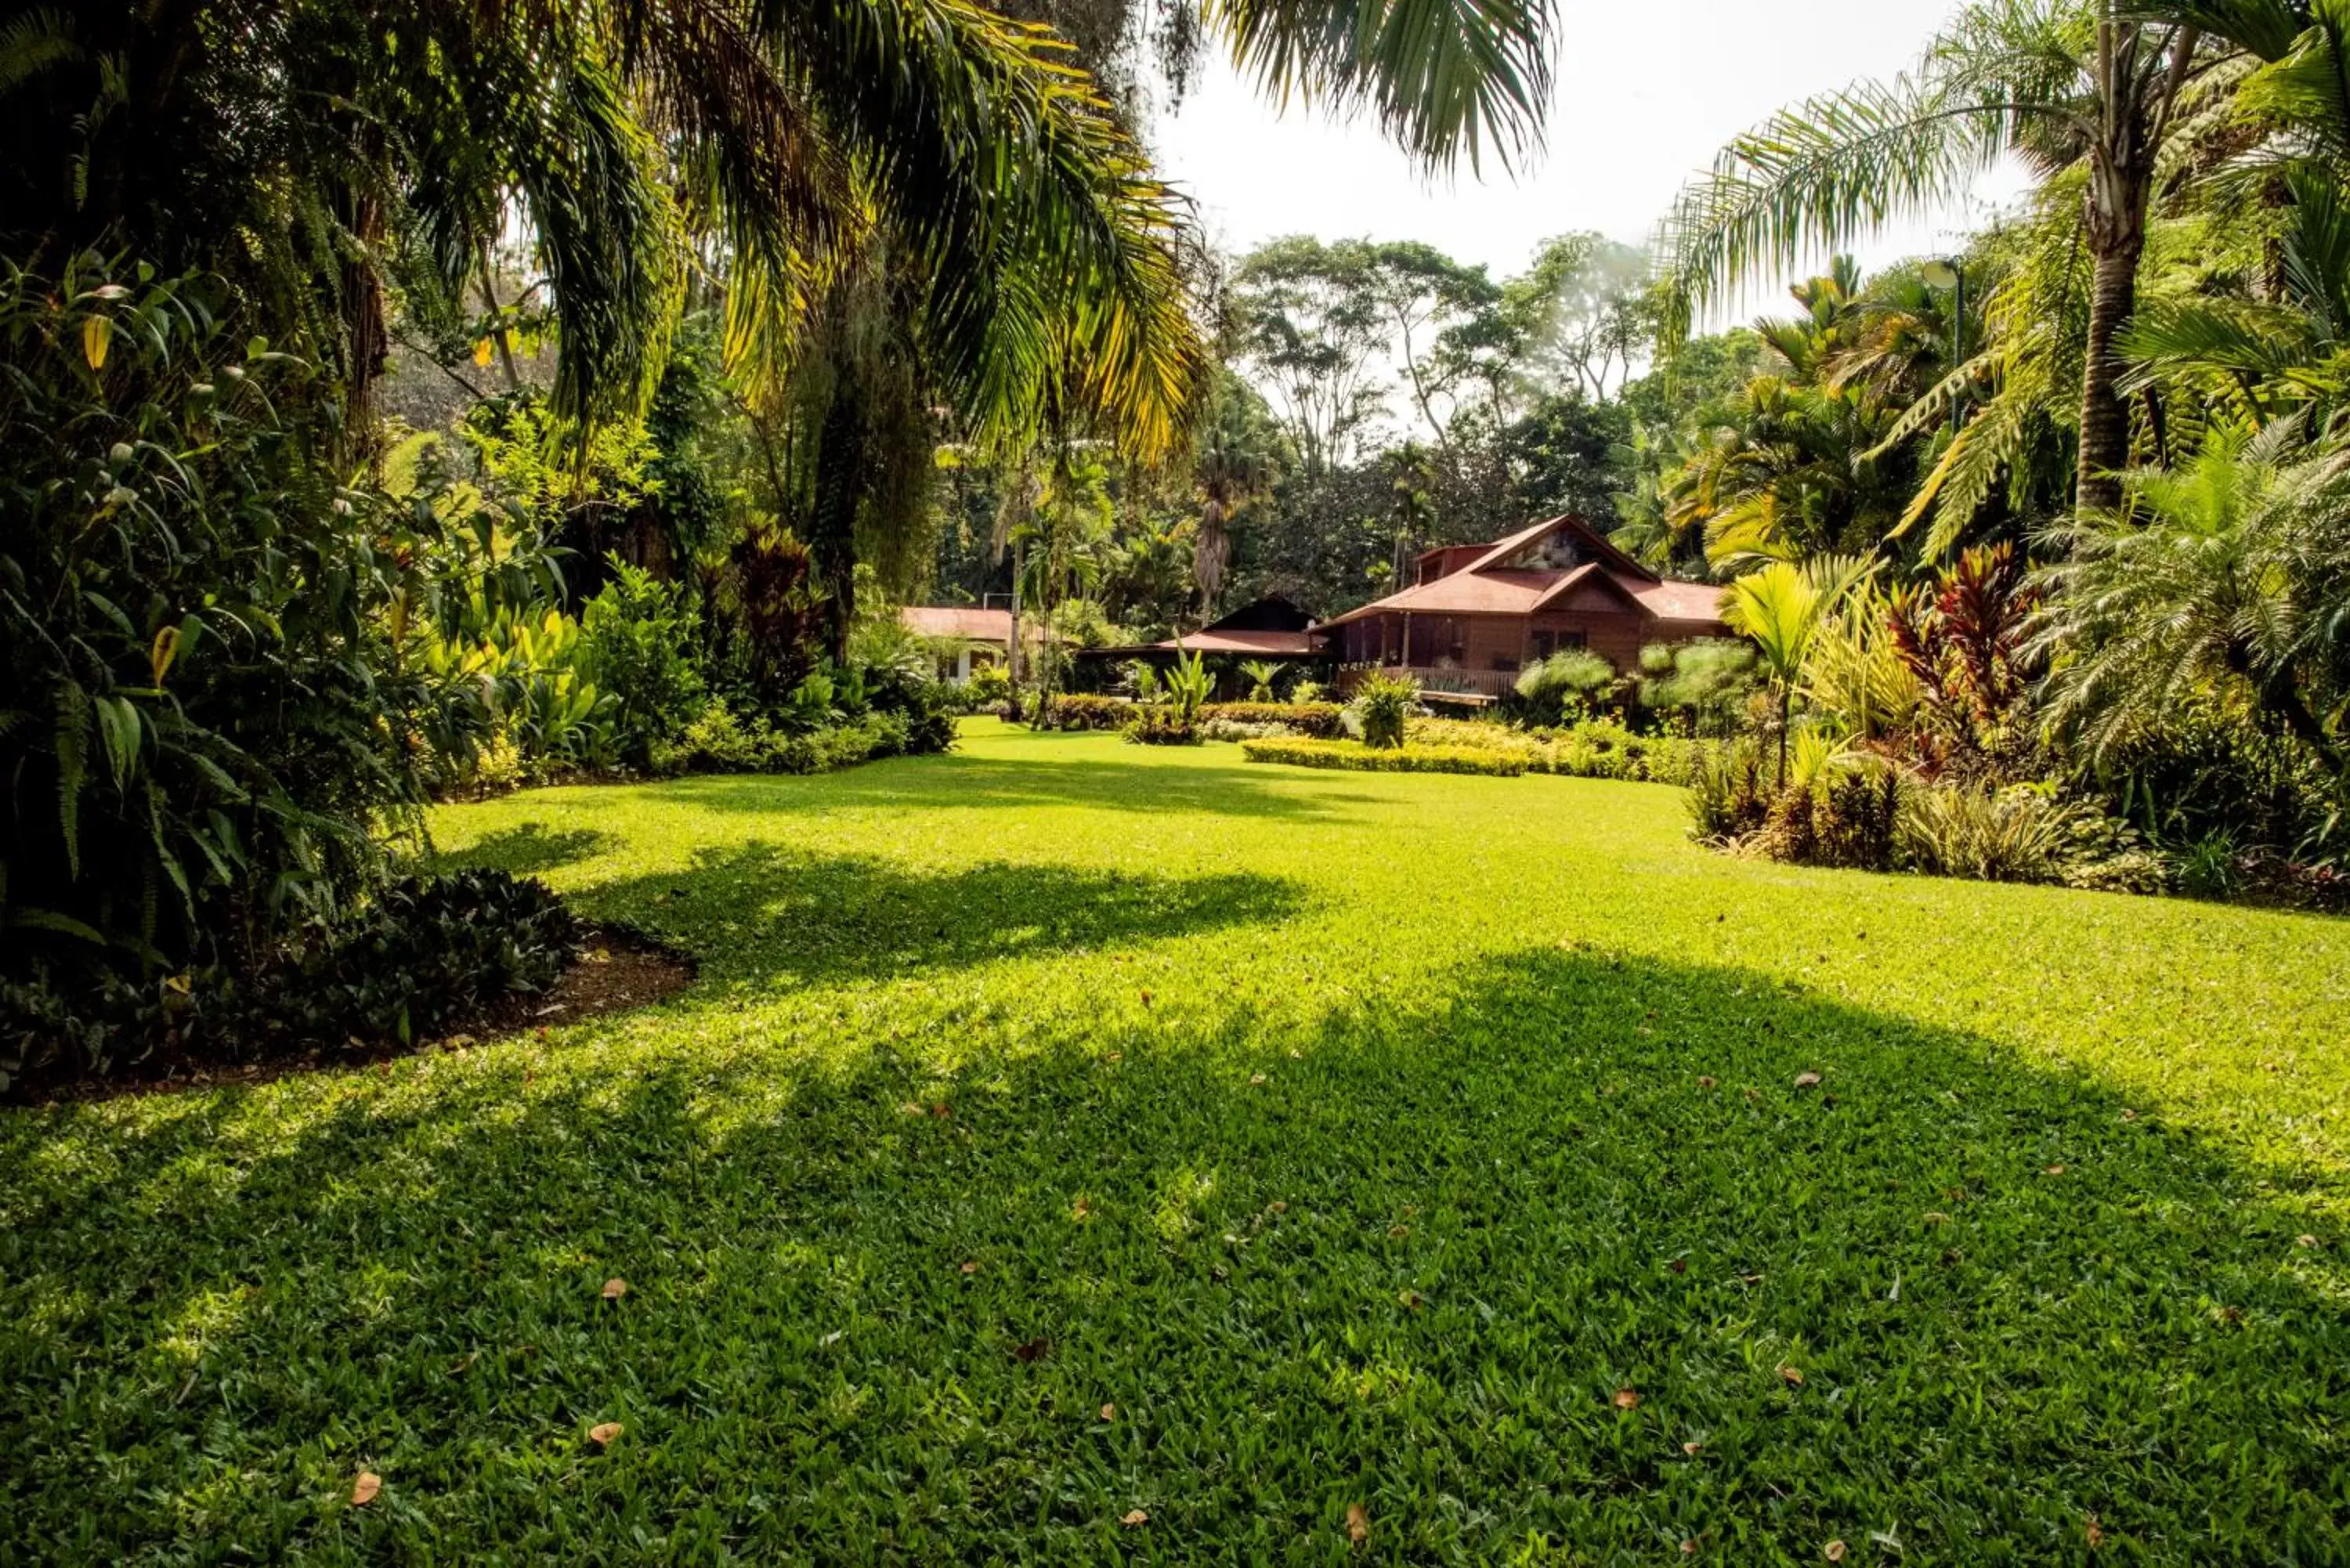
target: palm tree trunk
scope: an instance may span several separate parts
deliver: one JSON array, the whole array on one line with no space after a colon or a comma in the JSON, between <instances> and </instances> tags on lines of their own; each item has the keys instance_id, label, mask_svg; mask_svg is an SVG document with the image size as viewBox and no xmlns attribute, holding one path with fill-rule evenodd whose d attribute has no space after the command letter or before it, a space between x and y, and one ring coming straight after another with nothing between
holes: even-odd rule
<instances>
[{"instance_id":1,"label":"palm tree trunk","mask_svg":"<svg viewBox=\"0 0 2350 1568\"><path fill-rule=\"evenodd\" d=\"M819 437L809 545L816 574L826 594L827 644L836 662L847 663L849 634L855 613L856 512L863 485L865 421L847 376L837 382Z\"/></svg>"},{"instance_id":2,"label":"palm tree trunk","mask_svg":"<svg viewBox=\"0 0 2350 1568\"><path fill-rule=\"evenodd\" d=\"M2078 509L2109 511L2118 507L2123 491L2118 473L2128 462L2130 429L2128 411L2115 389L2121 370L2113 347L2118 333L2134 310L2136 275L2143 245L2142 227L2129 222L2095 254L2083 373L2075 499ZM2093 241L2098 224L2092 217Z\"/></svg>"},{"instance_id":3,"label":"palm tree trunk","mask_svg":"<svg viewBox=\"0 0 2350 1568\"><path fill-rule=\"evenodd\" d=\"M1783 792L1786 783L1788 739L1792 712L1792 675L1781 680L1781 708L1778 732L1776 788Z\"/></svg>"}]
</instances>

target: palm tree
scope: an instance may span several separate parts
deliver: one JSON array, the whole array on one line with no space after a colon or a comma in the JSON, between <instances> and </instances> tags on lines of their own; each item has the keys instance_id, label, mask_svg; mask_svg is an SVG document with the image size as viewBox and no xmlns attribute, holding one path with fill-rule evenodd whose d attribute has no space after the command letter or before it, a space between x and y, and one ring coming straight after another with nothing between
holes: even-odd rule
<instances>
[{"instance_id":1,"label":"palm tree","mask_svg":"<svg viewBox=\"0 0 2350 1568\"><path fill-rule=\"evenodd\" d=\"M1054 37L956 0L817 0L781 6L740 0L107 0L67 9L5 0L0 33L45 32L32 68L0 77L0 128L13 151L0 178L0 249L21 257L129 244L157 264L228 273L270 334L332 365L361 413L382 360L385 265L396 251L412 258L411 275L461 297L488 240L520 217L544 272L563 350L554 397L563 412L588 416L639 406L660 368L689 242L731 282L730 344L739 356L764 334L786 340L834 274L881 240L916 259L924 345L943 382L976 427L1007 433L1035 421L1056 379L1148 449L1175 441L1202 360L1176 245L1185 214L1086 79L1066 69Z\"/></svg>"},{"instance_id":2,"label":"palm tree","mask_svg":"<svg viewBox=\"0 0 2350 1568\"><path fill-rule=\"evenodd\" d=\"M125 244L160 265L229 273L267 333L332 366L349 395L348 430L364 431L386 348L384 272L394 252L411 258L411 276L462 299L490 240L521 218L545 272L563 349L555 398L564 412L587 416L640 406L658 373L687 254L729 279L731 354L786 357L833 275L880 242L909 259L926 357L974 432L1009 447L1074 417L1097 417L1144 455L1175 445L1199 390L1202 359L1180 244L1187 218L1116 112L1048 29L955 0L98 0L69 7L0 0L0 253L34 263ZM1314 92L1367 111L1430 167L1529 146L1546 92L1547 0L1411 0L1399 5L1211 0L1200 20L1270 92Z\"/></svg>"},{"instance_id":3,"label":"palm tree","mask_svg":"<svg viewBox=\"0 0 2350 1568\"><path fill-rule=\"evenodd\" d=\"M1275 472L1263 421L1252 419L1251 392L1228 372L1222 377L1193 443L1192 480L1201 508L1193 541L1193 578L1198 589L1202 620L1211 618L1231 557L1229 526L1235 515L1271 489Z\"/></svg>"},{"instance_id":4,"label":"palm tree","mask_svg":"<svg viewBox=\"0 0 2350 1568\"><path fill-rule=\"evenodd\" d=\"M2043 573L2048 602L2033 630L2033 652L2052 661L2049 711L2099 763L2210 701L2239 702L2304 748L2345 787L2350 787L2350 452L2305 450L2289 420L2251 436L2219 429L2196 461L2177 471L2140 470L2126 476L2127 510L2083 515L2056 535L2066 559Z\"/></svg>"},{"instance_id":5,"label":"palm tree","mask_svg":"<svg viewBox=\"0 0 2350 1568\"><path fill-rule=\"evenodd\" d=\"M1804 312L1794 318L1760 320L1755 330L1780 368L1751 378L1739 394L1701 408L1696 444L1659 488L1664 521L1675 535L1702 532L1708 560L1730 569L1763 559L1868 551L1889 530L1908 493L1906 463L1886 455L1884 438L1898 416L1891 397L1909 378L1908 317L1863 295L1856 265L1849 257L1836 257L1830 272L1790 290Z\"/></svg>"},{"instance_id":6,"label":"palm tree","mask_svg":"<svg viewBox=\"0 0 2350 1568\"><path fill-rule=\"evenodd\" d=\"M2158 161L2189 115L2190 93L2230 51L2194 20L2152 18L2125 0L1976 0L1931 42L1914 74L1814 99L1776 116L1724 149L1710 176L1684 192L1667 225L1674 297L1668 331L1686 332L1691 310L1766 269L1793 265L1807 248L1841 246L1954 195L2002 155L2015 154L2046 178L2077 171L2082 187L2079 232L2093 263L2080 380L2075 501L2082 509L2111 508L2130 455L2128 413L2116 395L2116 337L2132 313Z\"/></svg>"},{"instance_id":7,"label":"palm tree","mask_svg":"<svg viewBox=\"0 0 2350 1568\"><path fill-rule=\"evenodd\" d=\"M1721 604L1724 621L1733 629L1748 637L1757 648L1765 672L1779 695L1777 783L1783 787L1786 776L1787 747L1794 689L1803 670L1822 611L1825 597L1800 567L1781 560L1734 580L1723 592Z\"/></svg>"}]
</instances>

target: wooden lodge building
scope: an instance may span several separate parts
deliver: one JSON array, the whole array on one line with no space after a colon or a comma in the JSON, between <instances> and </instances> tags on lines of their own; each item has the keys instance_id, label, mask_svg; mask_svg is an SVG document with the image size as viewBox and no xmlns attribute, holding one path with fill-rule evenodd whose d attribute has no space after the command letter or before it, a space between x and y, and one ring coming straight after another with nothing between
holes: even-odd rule
<instances>
[{"instance_id":1,"label":"wooden lodge building","mask_svg":"<svg viewBox=\"0 0 2350 1568\"><path fill-rule=\"evenodd\" d=\"M1719 613L1720 587L1665 578L1620 551L1579 519L1562 514L1490 544L1440 547L1417 556L1411 586L1317 626L1342 666L1378 666L1419 681L1425 689L1496 695L1510 690L1525 665L1565 649L1586 649L1629 672L1644 645L1731 636Z\"/></svg>"}]
</instances>

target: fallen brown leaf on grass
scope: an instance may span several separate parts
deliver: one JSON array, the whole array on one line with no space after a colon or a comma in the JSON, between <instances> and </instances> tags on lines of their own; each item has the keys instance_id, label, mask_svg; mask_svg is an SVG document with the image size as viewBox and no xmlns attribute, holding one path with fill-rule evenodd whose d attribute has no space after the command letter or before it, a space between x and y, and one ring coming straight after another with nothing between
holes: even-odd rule
<instances>
[{"instance_id":1,"label":"fallen brown leaf on grass","mask_svg":"<svg viewBox=\"0 0 2350 1568\"><path fill-rule=\"evenodd\" d=\"M1023 1363L1033 1363L1041 1359L1049 1353L1051 1346L1050 1339L1042 1335L1014 1347L1013 1355Z\"/></svg>"},{"instance_id":2,"label":"fallen brown leaf on grass","mask_svg":"<svg viewBox=\"0 0 2350 1568\"><path fill-rule=\"evenodd\" d=\"M2060 1162L2044 1167L2044 1174L2051 1176L2058 1176L2064 1173L2066 1167Z\"/></svg>"},{"instance_id":3,"label":"fallen brown leaf on grass","mask_svg":"<svg viewBox=\"0 0 2350 1568\"><path fill-rule=\"evenodd\" d=\"M965 1275L972 1275L979 1272L980 1264L974 1260L968 1260L960 1264L960 1272Z\"/></svg>"},{"instance_id":4,"label":"fallen brown leaf on grass","mask_svg":"<svg viewBox=\"0 0 2350 1568\"><path fill-rule=\"evenodd\" d=\"M1710 1089L1716 1086L1718 1081L1714 1076L1709 1075L1700 1075L1697 1081L1699 1085L1702 1088Z\"/></svg>"},{"instance_id":5,"label":"fallen brown leaf on grass","mask_svg":"<svg viewBox=\"0 0 2350 1568\"><path fill-rule=\"evenodd\" d=\"M1122 1516L1119 1521L1122 1526L1129 1528L1139 1527L1147 1523L1149 1517L1146 1511L1138 1508Z\"/></svg>"},{"instance_id":6,"label":"fallen brown leaf on grass","mask_svg":"<svg viewBox=\"0 0 2350 1568\"><path fill-rule=\"evenodd\" d=\"M2307 1249L2314 1249L2319 1245L2317 1238L2313 1234L2304 1233L2295 1238L2299 1246Z\"/></svg>"},{"instance_id":7,"label":"fallen brown leaf on grass","mask_svg":"<svg viewBox=\"0 0 2350 1568\"><path fill-rule=\"evenodd\" d=\"M1367 1542L1370 1534L1368 1515L1366 1507L1359 1503L1349 1504L1346 1513L1346 1528L1350 1542L1358 1544Z\"/></svg>"},{"instance_id":8,"label":"fallen brown leaf on grass","mask_svg":"<svg viewBox=\"0 0 2350 1568\"><path fill-rule=\"evenodd\" d=\"M1779 1376L1787 1384L1794 1386L1801 1386L1804 1381L1804 1376L1801 1371L1787 1364L1781 1364L1776 1369Z\"/></svg>"},{"instance_id":9,"label":"fallen brown leaf on grass","mask_svg":"<svg viewBox=\"0 0 2350 1568\"><path fill-rule=\"evenodd\" d=\"M381 1488L380 1479L375 1472L363 1470L357 1476L350 1495L350 1504L355 1507L367 1505L378 1496Z\"/></svg>"},{"instance_id":10,"label":"fallen brown leaf on grass","mask_svg":"<svg viewBox=\"0 0 2350 1568\"><path fill-rule=\"evenodd\" d=\"M1821 1075L1814 1071L1806 1071L1794 1077L1794 1086L1798 1089L1815 1086L1822 1082Z\"/></svg>"},{"instance_id":11,"label":"fallen brown leaf on grass","mask_svg":"<svg viewBox=\"0 0 2350 1568\"><path fill-rule=\"evenodd\" d=\"M2085 1534L2086 1543L2091 1550L2095 1550L2101 1546L2104 1539L2104 1533L2096 1515L2089 1514L2085 1521Z\"/></svg>"},{"instance_id":12,"label":"fallen brown leaf on grass","mask_svg":"<svg viewBox=\"0 0 2350 1568\"><path fill-rule=\"evenodd\" d=\"M1424 1298L1419 1292L1407 1290L1399 1293L1398 1298L1400 1304L1412 1311L1419 1311L1424 1304Z\"/></svg>"},{"instance_id":13,"label":"fallen brown leaf on grass","mask_svg":"<svg viewBox=\"0 0 2350 1568\"><path fill-rule=\"evenodd\" d=\"M1629 1410L1637 1407L1640 1401L1640 1396L1635 1389L1628 1387L1617 1389L1612 1397L1615 1407L1623 1410Z\"/></svg>"},{"instance_id":14,"label":"fallen brown leaf on grass","mask_svg":"<svg viewBox=\"0 0 2350 1568\"><path fill-rule=\"evenodd\" d=\"M1409 1227L1400 1224L1391 1225L1388 1232L1389 1239L1400 1239L1406 1237L1409 1234Z\"/></svg>"},{"instance_id":15,"label":"fallen brown leaf on grass","mask_svg":"<svg viewBox=\"0 0 2350 1568\"><path fill-rule=\"evenodd\" d=\"M1685 1455L1693 1457L1702 1450L1703 1443L1699 1440L1684 1441L1681 1447Z\"/></svg>"},{"instance_id":16,"label":"fallen brown leaf on grass","mask_svg":"<svg viewBox=\"0 0 2350 1568\"><path fill-rule=\"evenodd\" d=\"M1826 1560L1832 1563L1840 1563L1846 1558L1847 1549L1846 1542L1839 1539L1827 1542L1825 1550Z\"/></svg>"},{"instance_id":17,"label":"fallen brown leaf on grass","mask_svg":"<svg viewBox=\"0 0 2350 1568\"><path fill-rule=\"evenodd\" d=\"M1099 1413L1100 1419L1105 1422L1114 1421L1116 1415L1116 1407L1110 1403L1106 1403L1101 1406Z\"/></svg>"},{"instance_id":18,"label":"fallen brown leaf on grass","mask_svg":"<svg viewBox=\"0 0 2350 1568\"><path fill-rule=\"evenodd\" d=\"M622 1424L616 1422L605 1422L591 1428L588 1434L588 1438L599 1448L608 1448L624 1430Z\"/></svg>"},{"instance_id":19,"label":"fallen brown leaf on grass","mask_svg":"<svg viewBox=\"0 0 2350 1568\"><path fill-rule=\"evenodd\" d=\"M1668 1262L1668 1269L1676 1273L1686 1273L1688 1265L1686 1259L1675 1258Z\"/></svg>"}]
</instances>

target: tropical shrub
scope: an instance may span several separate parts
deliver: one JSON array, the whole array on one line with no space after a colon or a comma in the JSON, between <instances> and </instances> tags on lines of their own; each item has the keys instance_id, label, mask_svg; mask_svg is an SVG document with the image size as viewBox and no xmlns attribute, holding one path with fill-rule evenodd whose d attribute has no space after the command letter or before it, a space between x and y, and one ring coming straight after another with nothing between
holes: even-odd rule
<instances>
[{"instance_id":1,"label":"tropical shrub","mask_svg":"<svg viewBox=\"0 0 2350 1568\"><path fill-rule=\"evenodd\" d=\"M1212 692L1212 680L1205 667L1202 654L1180 655L1163 677L1164 701L1185 726L1194 725Z\"/></svg>"},{"instance_id":2,"label":"tropical shrub","mask_svg":"<svg viewBox=\"0 0 2350 1568\"><path fill-rule=\"evenodd\" d=\"M1284 666L1278 660L1255 659L1243 661L1238 666L1239 671L1250 687L1248 701L1258 703L1271 703L1276 701L1275 684Z\"/></svg>"},{"instance_id":3,"label":"tropical shrub","mask_svg":"<svg viewBox=\"0 0 2350 1568\"><path fill-rule=\"evenodd\" d=\"M1760 829L1747 838L1749 848L1789 863L1883 871L1894 865L1898 818L1903 795L1899 773L1892 767L1881 764L1818 774L1789 783L1770 804Z\"/></svg>"},{"instance_id":4,"label":"tropical shrub","mask_svg":"<svg viewBox=\"0 0 2350 1568\"><path fill-rule=\"evenodd\" d=\"M1120 698L1095 694L1063 692L1051 696L1048 709L1039 712L1037 722L1040 728L1077 731L1123 730L1144 706Z\"/></svg>"},{"instance_id":5,"label":"tropical shrub","mask_svg":"<svg viewBox=\"0 0 2350 1568\"><path fill-rule=\"evenodd\" d=\"M1995 790L1962 784L1947 784L1910 790L1897 824L1897 843L1907 863L1929 873L1997 881L2064 882L2087 810L2040 788L2025 784Z\"/></svg>"},{"instance_id":6,"label":"tropical shrub","mask_svg":"<svg viewBox=\"0 0 2350 1568\"><path fill-rule=\"evenodd\" d=\"M1000 663L991 663L976 668L961 690L969 695L972 711L991 710L1009 701L1012 693L1012 683L1009 669Z\"/></svg>"},{"instance_id":7,"label":"tropical shrub","mask_svg":"<svg viewBox=\"0 0 2350 1568\"><path fill-rule=\"evenodd\" d=\"M1495 722L1421 717L1409 722L1407 737L1412 742L1488 751L1523 758L1529 771L1560 775L1681 784L1690 782L1702 754L1721 743L1685 737L1640 735L1617 721L1595 718L1569 727L1524 730Z\"/></svg>"},{"instance_id":8,"label":"tropical shrub","mask_svg":"<svg viewBox=\"0 0 2350 1568\"><path fill-rule=\"evenodd\" d=\"M469 701L443 702L436 711L428 765L435 792L495 793L497 780L510 776L515 783L535 782L565 772L608 766L616 760L613 703L584 674L579 623L556 609L529 614L509 609L489 616L474 635L449 639L428 623L414 636L410 656L414 668L441 690L464 693ZM486 755L501 765L510 754L514 767L482 767Z\"/></svg>"},{"instance_id":9,"label":"tropical shrub","mask_svg":"<svg viewBox=\"0 0 2350 1568\"><path fill-rule=\"evenodd\" d=\"M631 767L649 766L653 747L674 737L700 711L705 687L693 650L697 631L681 585L663 582L614 556L608 562L613 577L580 613L577 665L580 671L610 703L609 718L618 761Z\"/></svg>"},{"instance_id":10,"label":"tropical shrub","mask_svg":"<svg viewBox=\"0 0 2350 1568\"><path fill-rule=\"evenodd\" d=\"M835 771L882 757L942 752L952 746L952 720L942 713L914 715L879 711L806 726L785 725L760 715L744 716L722 700L712 699L675 741L656 747L652 763L657 772L777 773L805 774Z\"/></svg>"},{"instance_id":11,"label":"tropical shrub","mask_svg":"<svg viewBox=\"0 0 2350 1568\"><path fill-rule=\"evenodd\" d=\"M500 997L545 992L577 955L581 932L577 920L543 882L483 869L404 879L378 892L359 918L262 977L240 1033L248 1041L274 1036L283 1044L349 1041L409 1043L437 1032Z\"/></svg>"},{"instance_id":12,"label":"tropical shrub","mask_svg":"<svg viewBox=\"0 0 2350 1568\"><path fill-rule=\"evenodd\" d=\"M1377 747L1348 741L1263 739L1243 742L1243 750L1246 760L1332 770L1381 772L1414 772L1517 776L1529 771L1524 756L1492 750L1401 742L1390 747Z\"/></svg>"},{"instance_id":13,"label":"tropical shrub","mask_svg":"<svg viewBox=\"0 0 2350 1568\"><path fill-rule=\"evenodd\" d=\"M1522 672L1514 686L1517 711L1534 722L1553 723L1575 721L1592 711L1604 694L1616 685L1618 672L1605 658L1584 649L1566 649L1533 662Z\"/></svg>"},{"instance_id":14,"label":"tropical shrub","mask_svg":"<svg viewBox=\"0 0 2350 1568\"><path fill-rule=\"evenodd\" d=\"M1390 749L1404 745L1406 725L1418 701L1418 687L1411 681L1374 671L1365 677L1355 694L1352 709L1358 723L1364 743L1375 749Z\"/></svg>"},{"instance_id":15,"label":"tropical shrub","mask_svg":"<svg viewBox=\"0 0 2350 1568\"><path fill-rule=\"evenodd\" d=\"M336 485L318 448L328 418L308 368L234 331L205 283L79 258L56 279L0 268L0 773L8 794L0 840L0 971L41 961L54 977L85 965L160 974L214 961L261 962L294 920L328 916L362 899L385 865L376 829L399 823L425 795L421 760L434 692L394 659L395 613L411 584L403 563L428 551L441 523L428 508L399 509L379 492Z\"/></svg>"},{"instance_id":16,"label":"tropical shrub","mask_svg":"<svg viewBox=\"0 0 2350 1568\"><path fill-rule=\"evenodd\" d=\"M1316 738L1335 738L1343 732L1341 719L1344 710L1336 703L1293 701L1289 702L1227 702L1204 704L1198 714L1201 721L1252 725L1277 724Z\"/></svg>"},{"instance_id":17,"label":"tropical shrub","mask_svg":"<svg viewBox=\"0 0 2350 1568\"><path fill-rule=\"evenodd\" d=\"M1733 733L1757 687L1757 654L1751 643L1723 639L1701 639L1677 645L1651 644L1641 650L1637 700L1640 708L1691 733L1724 738Z\"/></svg>"},{"instance_id":18,"label":"tropical shrub","mask_svg":"<svg viewBox=\"0 0 2350 1568\"><path fill-rule=\"evenodd\" d=\"M1739 741L1702 753L1689 781L1686 796L1693 838L1717 846L1733 845L1762 827L1776 795L1762 750L1751 741Z\"/></svg>"},{"instance_id":19,"label":"tropical shrub","mask_svg":"<svg viewBox=\"0 0 2350 1568\"><path fill-rule=\"evenodd\" d=\"M1206 740L1231 742L1262 739L1283 739L1295 737L1302 733L1291 725L1280 722L1253 722L1218 718L1203 718L1199 727L1199 733Z\"/></svg>"},{"instance_id":20,"label":"tropical shrub","mask_svg":"<svg viewBox=\"0 0 2350 1568\"><path fill-rule=\"evenodd\" d=\"M506 997L544 992L577 955L581 929L546 887L498 870L406 878L374 890L355 914L295 928L258 967L208 963L177 974L136 980L117 970L59 963L42 954L0 976L0 1090L18 1083L100 1076L134 1068L156 1073L188 1062L237 1062L295 1050L412 1043Z\"/></svg>"},{"instance_id":21,"label":"tropical shrub","mask_svg":"<svg viewBox=\"0 0 2350 1568\"><path fill-rule=\"evenodd\" d=\"M1165 703L1131 705L1131 720L1123 728L1124 736L1129 742L1144 744L1194 744L1202 738L1200 725L1184 716L1179 708Z\"/></svg>"},{"instance_id":22,"label":"tropical shrub","mask_svg":"<svg viewBox=\"0 0 2350 1568\"><path fill-rule=\"evenodd\" d=\"M1946 774L1991 787L2043 776L2049 769L2031 701L2032 684L2041 662L2026 638L2040 603L2040 591L2030 584L2011 545L1969 549L1929 587L1897 588L1884 603L1895 648L1914 676L1914 720L1907 728L1915 761L1938 776Z\"/></svg>"}]
</instances>

